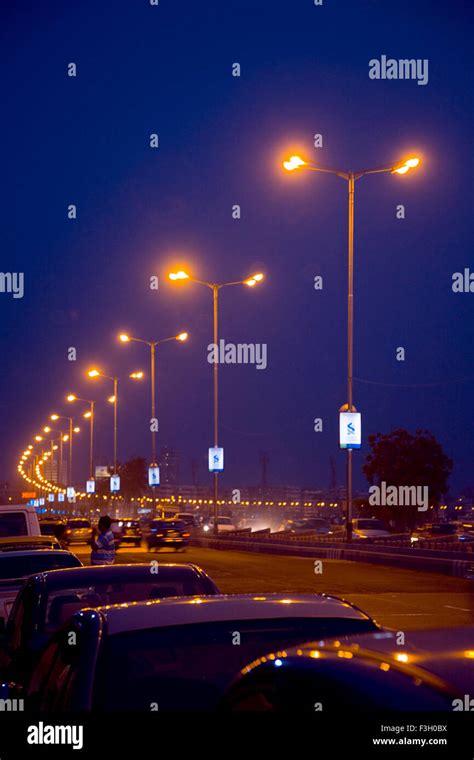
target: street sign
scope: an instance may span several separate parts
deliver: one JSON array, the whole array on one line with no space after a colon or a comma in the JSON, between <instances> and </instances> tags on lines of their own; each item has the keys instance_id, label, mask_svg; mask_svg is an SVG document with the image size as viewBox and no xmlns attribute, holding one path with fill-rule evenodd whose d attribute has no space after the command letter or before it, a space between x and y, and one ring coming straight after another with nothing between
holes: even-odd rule
<instances>
[{"instance_id":1,"label":"street sign","mask_svg":"<svg viewBox=\"0 0 474 760\"><path fill-rule=\"evenodd\" d=\"M104 465L97 465L95 468L95 477L96 479L101 478L108 478L109 476L109 470L108 466Z\"/></svg>"},{"instance_id":2,"label":"street sign","mask_svg":"<svg viewBox=\"0 0 474 760\"><path fill-rule=\"evenodd\" d=\"M39 500L39 506L44 506L45 502L45 500L42 496Z\"/></svg>"},{"instance_id":3,"label":"street sign","mask_svg":"<svg viewBox=\"0 0 474 760\"><path fill-rule=\"evenodd\" d=\"M50 502L54 502L54 493L50 493L49 495L48 493L48 501Z\"/></svg>"},{"instance_id":4,"label":"street sign","mask_svg":"<svg viewBox=\"0 0 474 760\"><path fill-rule=\"evenodd\" d=\"M68 500L69 499L73 499L75 496L75 491L74 487L67 487L66 492Z\"/></svg>"},{"instance_id":5,"label":"street sign","mask_svg":"<svg viewBox=\"0 0 474 760\"><path fill-rule=\"evenodd\" d=\"M93 479L89 479L86 483L86 492L91 494L95 493L95 480Z\"/></svg>"},{"instance_id":6,"label":"street sign","mask_svg":"<svg viewBox=\"0 0 474 760\"><path fill-rule=\"evenodd\" d=\"M223 448L219 447L210 447L209 450L209 472L223 472L224 468L224 452Z\"/></svg>"},{"instance_id":7,"label":"street sign","mask_svg":"<svg viewBox=\"0 0 474 760\"><path fill-rule=\"evenodd\" d=\"M346 449L361 448L361 414L358 412L340 412L339 418L340 448Z\"/></svg>"},{"instance_id":8,"label":"street sign","mask_svg":"<svg viewBox=\"0 0 474 760\"><path fill-rule=\"evenodd\" d=\"M150 466L148 469L148 485L152 487L160 485L160 471L158 466Z\"/></svg>"},{"instance_id":9,"label":"street sign","mask_svg":"<svg viewBox=\"0 0 474 760\"><path fill-rule=\"evenodd\" d=\"M116 492L120 491L120 476L116 475L112 475L110 478L110 491L112 492Z\"/></svg>"},{"instance_id":10,"label":"street sign","mask_svg":"<svg viewBox=\"0 0 474 760\"><path fill-rule=\"evenodd\" d=\"M58 502L64 502L65 498L65 497L64 493L59 493L58 496Z\"/></svg>"}]
</instances>

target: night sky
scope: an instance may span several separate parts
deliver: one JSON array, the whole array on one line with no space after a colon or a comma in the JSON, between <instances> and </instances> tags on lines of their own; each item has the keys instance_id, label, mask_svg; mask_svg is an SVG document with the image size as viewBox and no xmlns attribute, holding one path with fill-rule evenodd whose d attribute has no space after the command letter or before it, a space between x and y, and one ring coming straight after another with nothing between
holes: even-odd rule
<instances>
[{"instance_id":1,"label":"night sky","mask_svg":"<svg viewBox=\"0 0 474 760\"><path fill-rule=\"evenodd\" d=\"M207 345L212 341L212 295L195 284L173 286L164 277L170 266L185 264L195 276L209 280L237 280L261 269L267 280L254 289L235 287L221 292L220 336L229 342L267 343L268 369L233 365L221 366L220 437L227 463L222 483L236 488L260 481L259 451L269 452L269 482L326 488L330 482L330 456L335 457L339 485L344 482L345 453L338 450L338 409L346 400L347 199L345 183L332 175L282 172L281 159L298 151L323 164L354 170L392 162L409 154L422 155L421 168L403 177L388 174L361 179L356 188L354 402L363 415L363 448L354 454L356 490L365 486L361 469L369 434L401 427L430 429L453 459L452 492L473 483L474 440L471 416L474 374L473 293L452 293L452 274L473 266L473 66L470 56L474 10L470 1L402 0L396 3L349 0L327 0L318 8L309 0L213 0L162 0L153 8L144 0L72 0L57 2L3 2L1 56L11 73L3 94L3 272L25 272L25 294L21 300L0 292L1 357L0 478L14 480L17 457L54 410L67 414L74 406L61 402L68 391L97 400L97 464L112 460L112 410L105 400L110 384L85 380L85 370L96 363L107 375L148 368L146 347L116 342L120 330L154 341L188 329L188 344L169 343L159 349L157 388L161 444L182 451L181 482L191 482L191 459L199 460L198 482L207 484L207 447L212 444L212 367L207 361ZM141 385L124 378L120 387L119 459L150 455L148 377ZM382 56L429 60L429 82L370 80L368 60ZM77 450L76 475L87 476L87 427ZM78 219L67 219L68 204L77 204ZM323 418L323 433L312 432L315 417ZM150 133L159 134L159 149L149 148ZM69 62L77 63L77 78L66 76ZM396 219L396 205L405 204L406 219ZM161 278L158 292L148 287L154 274ZM323 291L314 291L314 276L323 276ZM242 219L232 219L232 205L241 205ZM323 134L323 148L313 147L313 135ZM395 360L399 346L406 348L406 362ZM70 346L77 348L77 362L66 359ZM241 64L241 77L231 76L234 62Z\"/></svg>"}]
</instances>

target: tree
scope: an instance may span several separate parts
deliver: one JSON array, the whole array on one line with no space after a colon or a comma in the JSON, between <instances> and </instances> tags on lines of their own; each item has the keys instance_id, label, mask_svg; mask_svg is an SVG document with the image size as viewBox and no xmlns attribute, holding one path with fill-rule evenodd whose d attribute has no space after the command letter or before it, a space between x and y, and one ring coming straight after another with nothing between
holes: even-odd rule
<instances>
[{"instance_id":1,"label":"tree","mask_svg":"<svg viewBox=\"0 0 474 760\"><path fill-rule=\"evenodd\" d=\"M428 487L429 505L438 506L441 499L448 489L448 480L453 464L452 460L444 453L441 445L428 430L416 430L414 435L403 429L397 429L388 434L377 434L369 436L370 452L362 469L370 484L379 486L383 481L389 486L413 486ZM416 506L386 506L380 508L380 517L391 520L398 529L413 526L420 514L426 518L427 513L418 512Z\"/></svg>"},{"instance_id":2,"label":"tree","mask_svg":"<svg viewBox=\"0 0 474 760\"><path fill-rule=\"evenodd\" d=\"M118 470L121 479L120 486L120 491L123 496L128 497L138 497L143 495L147 490L147 467L145 458L137 457L119 465Z\"/></svg>"}]
</instances>

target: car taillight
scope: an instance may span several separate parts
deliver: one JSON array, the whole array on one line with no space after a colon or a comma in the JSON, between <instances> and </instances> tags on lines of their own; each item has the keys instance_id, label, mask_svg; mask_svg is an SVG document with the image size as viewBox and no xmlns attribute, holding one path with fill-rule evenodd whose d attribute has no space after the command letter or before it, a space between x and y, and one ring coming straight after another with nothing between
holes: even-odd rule
<instances>
[{"instance_id":1,"label":"car taillight","mask_svg":"<svg viewBox=\"0 0 474 760\"><path fill-rule=\"evenodd\" d=\"M188 533L183 533L183 535L182 533L183 537L188 537L191 535Z\"/></svg>"}]
</instances>

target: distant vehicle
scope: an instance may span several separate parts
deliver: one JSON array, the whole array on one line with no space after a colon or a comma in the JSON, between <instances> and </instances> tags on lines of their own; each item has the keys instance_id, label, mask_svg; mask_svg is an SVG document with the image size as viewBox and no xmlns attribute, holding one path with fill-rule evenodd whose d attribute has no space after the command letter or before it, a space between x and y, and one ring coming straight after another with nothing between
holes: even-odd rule
<instances>
[{"instance_id":1,"label":"distant vehicle","mask_svg":"<svg viewBox=\"0 0 474 760\"><path fill-rule=\"evenodd\" d=\"M3 619L3 623L0 622L0 631L7 618L17 594L27 577L38 572L54 569L63 568L80 567L82 564L76 556L68 551L57 549L50 549L39 548L35 549L19 549L15 551L0 551L0 621Z\"/></svg>"},{"instance_id":2,"label":"distant vehicle","mask_svg":"<svg viewBox=\"0 0 474 760\"><path fill-rule=\"evenodd\" d=\"M38 517L35 507L21 504L23 505L0 505L0 537L15 536L40 535L40 529Z\"/></svg>"},{"instance_id":3,"label":"distant vehicle","mask_svg":"<svg viewBox=\"0 0 474 760\"><path fill-rule=\"evenodd\" d=\"M454 523L446 523L428 524L421 526L413 531L410 538L412 545L421 540L440 541L446 540L454 542L452 543L474 541L474 529L472 525L468 524L463 525Z\"/></svg>"},{"instance_id":4,"label":"distant vehicle","mask_svg":"<svg viewBox=\"0 0 474 760\"><path fill-rule=\"evenodd\" d=\"M222 516L217 517L217 527L218 533L232 532L237 530L237 526L230 517ZM212 519L204 523L203 528L204 532L214 532L215 521L213 517Z\"/></svg>"},{"instance_id":5,"label":"distant vehicle","mask_svg":"<svg viewBox=\"0 0 474 760\"><path fill-rule=\"evenodd\" d=\"M457 635L458 647L452 647L453 628L443 632L441 647L433 646L433 631L414 633L420 640L419 648L406 646L402 654L396 640L396 632L370 633L355 637L348 637L346 642L336 641L316 641L280 652L269 651L243 668L219 705L219 711L224 713L260 711L299 715L311 713L314 720L315 700L323 706L323 715L332 715L339 719L341 702L352 713L375 713L380 710L411 712L423 711L429 714L442 715L439 711L452 712L455 698L462 704L474 677L474 660L463 658L460 653L472 644L474 632L472 627Z\"/></svg>"},{"instance_id":6,"label":"distant vehicle","mask_svg":"<svg viewBox=\"0 0 474 760\"><path fill-rule=\"evenodd\" d=\"M70 569L40 572L29 578L19 592L13 605L0 646L0 678L14 683L16 690L27 687L33 669L47 641L75 612L85 607L160 599L170 596L216 595L220 593L218 588L202 569L192 564L160 564L159 573L150 573L150 564L138 564L107 566L77 567Z\"/></svg>"},{"instance_id":7,"label":"distant vehicle","mask_svg":"<svg viewBox=\"0 0 474 760\"><path fill-rule=\"evenodd\" d=\"M90 520L83 518L71 518L66 521L66 530L64 535L64 539L68 544L77 543L90 543L92 535L92 528Z\"/></svg>"},{"instance_id":8,"label":"distant vehicle","mask_svg":"<svg viewBox=\"0 0 474 760\"><path fill-rule=\"evenodd\" d=\"M285 526L281 529L296 533L314 532L319 535L332 535L333 531L329 522L323 518L300 518L302 519L289 520L285 521Z\"/></svg>"},{"instance_id":9,"label":"distant vehicle","mask_svg":"<svg viewBox=\"0 0 474 760\"><path fill-rule=\"evenodd\" d=\"M213 711L238 672L244 667L267 652L283 650L299 642L337 636L341 643L347 635L380 630L375 622L356 607L339 599L323 595L297 595L267 594L257 600L251 595L167 598L152 602L84 609L76 614L50 641L31 677L25 700L28 709L50 712L90 711L100 707L101 712L150 711L150 703L158 703L160 711ZM231 646L236 631L240 636L240 646ZM76 633L76 646L70 647L71 633Z\"/></svg>"},{"instance_id":10,"label":"distant vehicle","mask_svg":"<svg viewBox=\"0 0 474 760\"><path fill-rule=\"evenodd\" d=\"M140 521L135 519L118 520L118 526L120 530L120 544L133 544L138 547L141 547L142 531L140 525ZM112 529L113 531L113 524Z\"/></svg>"},{"instance_id":11,"label":"distant vehicle","mask_svg":"<svg viewBox=\"0 0 474 760\"><path fill-rule=\"evenodd\" d=\"M171 519L155 519L150 522L148 530L147 541L148 550L166 547L174 548L176 551L180 549L183 550L188 546L190 535L188 526L182 521Z\"/></svg>"},{"instance_id":12,"label":"distant vehicle","mask_svg":"<svg viewBox=\"0 0 474 760\"><path fill-rule=\"evenodd\" d=\"M362 539L371 538L388 537L391 535L382 521L375 518L357 518L352 521L352 535L354 539Z\"/></svg>"},{"instance_id":13,"label":"distant vehicle","mask_svg":"<svg viewBox=\"0 0 474 760\"><path fill-rule=\"evenodd\" d=\"M198 528L200 524L199 516L193 513L181 512L177 512L174 518L183 522L190 528Z\"/></svg>"},{"instance_id":14,"label":"distant vehicle","mask_svg":"<svg viewBox=\"0 0 474 760\"><path fill-rule=\"evenodd\" d=\"M47 518L39 520L40 531L41 535L46 536L54 536L56 527L61 524L65 524L64 520L62 520L51 518Z\"/></svg>"}]
</instances>

